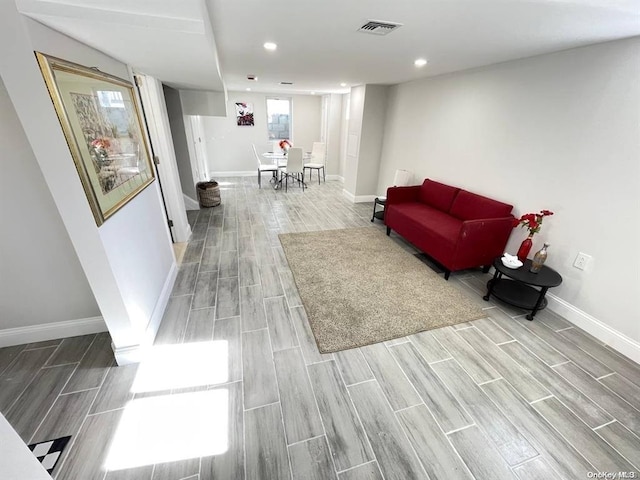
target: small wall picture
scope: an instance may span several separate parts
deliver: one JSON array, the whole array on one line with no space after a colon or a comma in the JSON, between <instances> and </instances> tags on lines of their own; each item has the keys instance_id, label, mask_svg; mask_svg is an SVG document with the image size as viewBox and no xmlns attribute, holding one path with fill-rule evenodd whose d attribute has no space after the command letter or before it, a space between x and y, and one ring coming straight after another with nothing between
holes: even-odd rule
<instances>
[{"instance_id":1,"label":"small wall picture","mask_svg":"<svg viewBox=\"0 0 640 480\"><path fill-rule=\"evenodd\" d=\"M236 102L236 117L238 126L254 126L253 103Z\"/></svg>"}]
</instances>

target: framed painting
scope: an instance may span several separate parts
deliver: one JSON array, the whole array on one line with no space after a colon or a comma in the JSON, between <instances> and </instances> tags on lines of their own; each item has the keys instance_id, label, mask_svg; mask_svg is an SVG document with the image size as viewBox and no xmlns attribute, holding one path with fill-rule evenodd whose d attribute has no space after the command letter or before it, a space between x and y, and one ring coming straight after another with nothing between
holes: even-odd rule
<instances>
[{"instance_id":1,"label":"framed painting","mask_svg":"<svg viewBox=\"0 0 640 480\"><path fill-rule=\"evenodd\" d=\"M235 102L236 112L237 126L254 126L254 121L253 104L244 102Z\"/></svg>"},{"instance_id":2,"label":"framed painting","mask_svg":"<svg viewBox=\"0 0 640 480\"><path fill-rule=\"evenodd\" d=\"M132 83L94 69L36 52L36 56L86 195L98 227L152 182L155 178L146 136L142 128L141 118Z\"/></svg>"}]
</instances>

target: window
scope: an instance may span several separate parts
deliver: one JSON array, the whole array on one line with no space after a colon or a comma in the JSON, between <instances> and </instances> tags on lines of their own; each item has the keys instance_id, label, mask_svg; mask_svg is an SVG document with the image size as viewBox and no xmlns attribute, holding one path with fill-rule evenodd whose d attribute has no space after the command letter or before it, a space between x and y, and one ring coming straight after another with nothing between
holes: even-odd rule
<instances>
[{"instance_id":1,"label":"window","mask_svg":"<svg viewBox=\"0 0 640 480\"><path fill-rule=\"evenodd\" d=\"M271 140L291 139L291 99L287 98L267 98L267 126L270 141Z\"/></svg>"},{"instance_id":2,"label":"window","mask_svg":"<svg viewBox=\"0 0 640 480\"><path fill-rule=\"evenodd\" d=\"M121 92L117 91L100 91L100 90L96 92L101 106L107 108L119 108L124 109L125 107L123 98Z\"/></svg>"}]
</instances>

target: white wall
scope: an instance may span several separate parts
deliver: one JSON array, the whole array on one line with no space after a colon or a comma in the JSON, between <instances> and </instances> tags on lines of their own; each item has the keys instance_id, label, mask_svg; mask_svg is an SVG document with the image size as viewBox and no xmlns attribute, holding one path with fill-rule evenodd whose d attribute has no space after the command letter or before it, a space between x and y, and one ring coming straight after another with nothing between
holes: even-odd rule
<instances>
[{"instance_id":1,"label":"white wall","mask_svg":"<svg viewBox=\"0 0 640 480\"><path fill-rule=\"evenodd\" d=\"M35 158L3 83L0 79L0 145L7 154L3 155L2 170L0 177L0 217L4 230L0 237L0 329L15 328L99 316L100 312L90 287Z\"/></svg>"},{"instance_id":2,"label":"white wall","mask_svg":"<svg viewBox=\"0 0 640 480\"><path fill-rule=\"evenodd\" d=\"M374 196L378 193L377 188L378 172L380 164L384 134L387 100L389 87L380 85L366 85L359 147L357 180L355 196Z\"/></svg>"},{"instance_id":3,"label":"white wall","mask_svg":"<svg viewBox=\"0 0 640 480\"><path fill-rule=\"evenodd\" d=\"M195 90L179 90L180 98L182 103L183 115L190 115L225 116L226 114L225 108L226 96L224 92L219 92Z\"/></svg>"},{"instance_id":4,"label":"white wall","mask_svg":"<svg viewBox=\"0 0 640 480\"><path fill-rule=\"evenodd\" d=\"M380 85L361 85L351 89L347 139L347 149L344 179L344 193L354 202L372 201L378 192L377 186L384 134L386 109L389 87ZM357 148L352 147L357 143Z\"/></svg>"},{"instance_id":5,"label":"white wall","mask_svg":"<svg viewBox=\"0 0 640 480\"><path fill-rule=\"evenodd\" d=\"M359 85L361 86L352 87L350 92L349 113L349 118L347 123L346 154L346 159L344 169L344 190L355 197L356 191L358 168L358 158L359 148L362 131L366 85ZM358 145L357 151L354 151L352 144Z\"/></svg>"},{"instance_id":6,"label":"white wall","mask_svg":"<svg viewBox=\"0 0 640 480\"><path fill-rule=\"evenodd\" d=\"M637 299L640 288L640 258L637 254L640 235L640 39L636 38L566 51L396 86L391 88L378 187L382 189L391 182L397 167L413 171L416 179L430 178L452 184L514 204L517 215L542 209L552 209L556 214L545 221L541 233L535 236L534 253L544 241L550 242L548 263L564 276L564 283L551 291L568 305L567 312L577 308L576 318L591 318L583 325L600 334L611 328L633 340L640 341L640 308ZM593 256L593 261L585 272L571 266L579 251ZM515 229L507 248L513 254L525 236L525 231Z\"/></svg>"},{"instance_id":7,"label":"white wall","mask_svg":"<svg viewBox=\"0 0 640 480\"><path fill-rule=\"evenodd\" d=\"M162 315L175 275L175 264L165 221L157 182L153 183L105 222L101 229L96 226L57 118L32 51L37 50L99 69L123 78L129 78L128 67L103 54L20 15L12 2L0 2L0 69L5 85L46 182L111 335L115 349L134 349L142 343L146 329L152 320ZM50 281L56 281L56 272L50 271L47 277Z\"/></svg>"},{"instance_id":8,"label":"white wall","mask_svg":"<svg viewBox=\"0 0 640 480\"><path fill-rule=\"evenodd\" d=\"M188 143L191 140L187 138L185 126L185 118L182 108L179 91L164 85L163 89L174 148L175 154L182 192L193 200L197 200L197 195L194 180Z\"/></svg>"},{"instance_id":9,"label":"white wall","mask_svg":"<svg viewBox=\"0 0 640 480\"><path fill-rule=\"evenodd\" d=\"M50 480L51 476L46 471L33 453L18 434L9 423L4 416L0 413L0 445L2 445L3 452L0 456L0 470L3 480Z\"/></svg>"},{"instance_id":10,"label":"white wall","mask_svg":"<svg viewBox=\"0 0 640 480\"><path fill-rule=\"evenodd\" d=\"M313 95L292 95L292 111L293 121L291 133L294 145L298 147L302 147L305 151L311 151L314 142L319 142L321 138L322 108L322 97ZM263 119L266 123L266 112ZM266 95L264 102L266 109Z\"/></svg>"},{"instance_id":11,"label":"white wall","mask_svg":"<svg viewBox=\"0 0 640 480\"><path fill-rule=\"evenodd\" d=\"M245 92L228 92L229 99L227 103L227 117L202 116L209 170L213 176L219 173L248 172L255 172L258 168L250 145L255 144L259 153L271 150L271 143L268 138L267 126L266 99L270 95L261 93ZM320 139L321 110L321 97L308 95L292 95L292 143L310 152L312 144ZM253 104L254 112L254 126L237 126L235 115L235 102L248 102Z\"/></svg>"}]
</instances>

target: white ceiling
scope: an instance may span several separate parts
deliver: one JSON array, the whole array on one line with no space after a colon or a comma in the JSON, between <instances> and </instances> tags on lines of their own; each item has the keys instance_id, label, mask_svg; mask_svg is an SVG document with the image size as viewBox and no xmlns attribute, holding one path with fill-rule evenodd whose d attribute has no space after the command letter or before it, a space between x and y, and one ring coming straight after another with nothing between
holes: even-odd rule
<instances>
[{"instance_id":1,"label":"white ceiling","mask_svg":"<svg viewBox=\"0 0 640 480\"><path fill-rule=\"evenodd\" d=\"M51 27L107 53L175 87L221 90L224 84L228 90L243 90L250 86L253 91L305 93L345 92L351 86L365 83L392 84L605 41L640 35L640 0L341 0L16 0L20 11ZM403 23L402 27L386 36L366 35L355 31L369 19ZM412 63L418 57L428 58L429 65L419 70ZM262 46L265 41L277 42L277 52L266 52ZM246 74L258 75L259 82L246 81ZM280 86L279 81L294 81L294 86ZM340 87L341 82L347 83L347 88Z\"/></svg>"},{"instance_id":2,"label":"white ceiling","mask_svg":"<svg viewBox=\"0 0 640 480\"><path fill-rule=\"evenodd\" d=\"M221 91L224 87L219 69L217 53L206 6L202 0L15 0L20 12L48 26L99 50L131 66L137 71L153 76L172 86L182 88Z\"/></svg>"}]
</instances>

